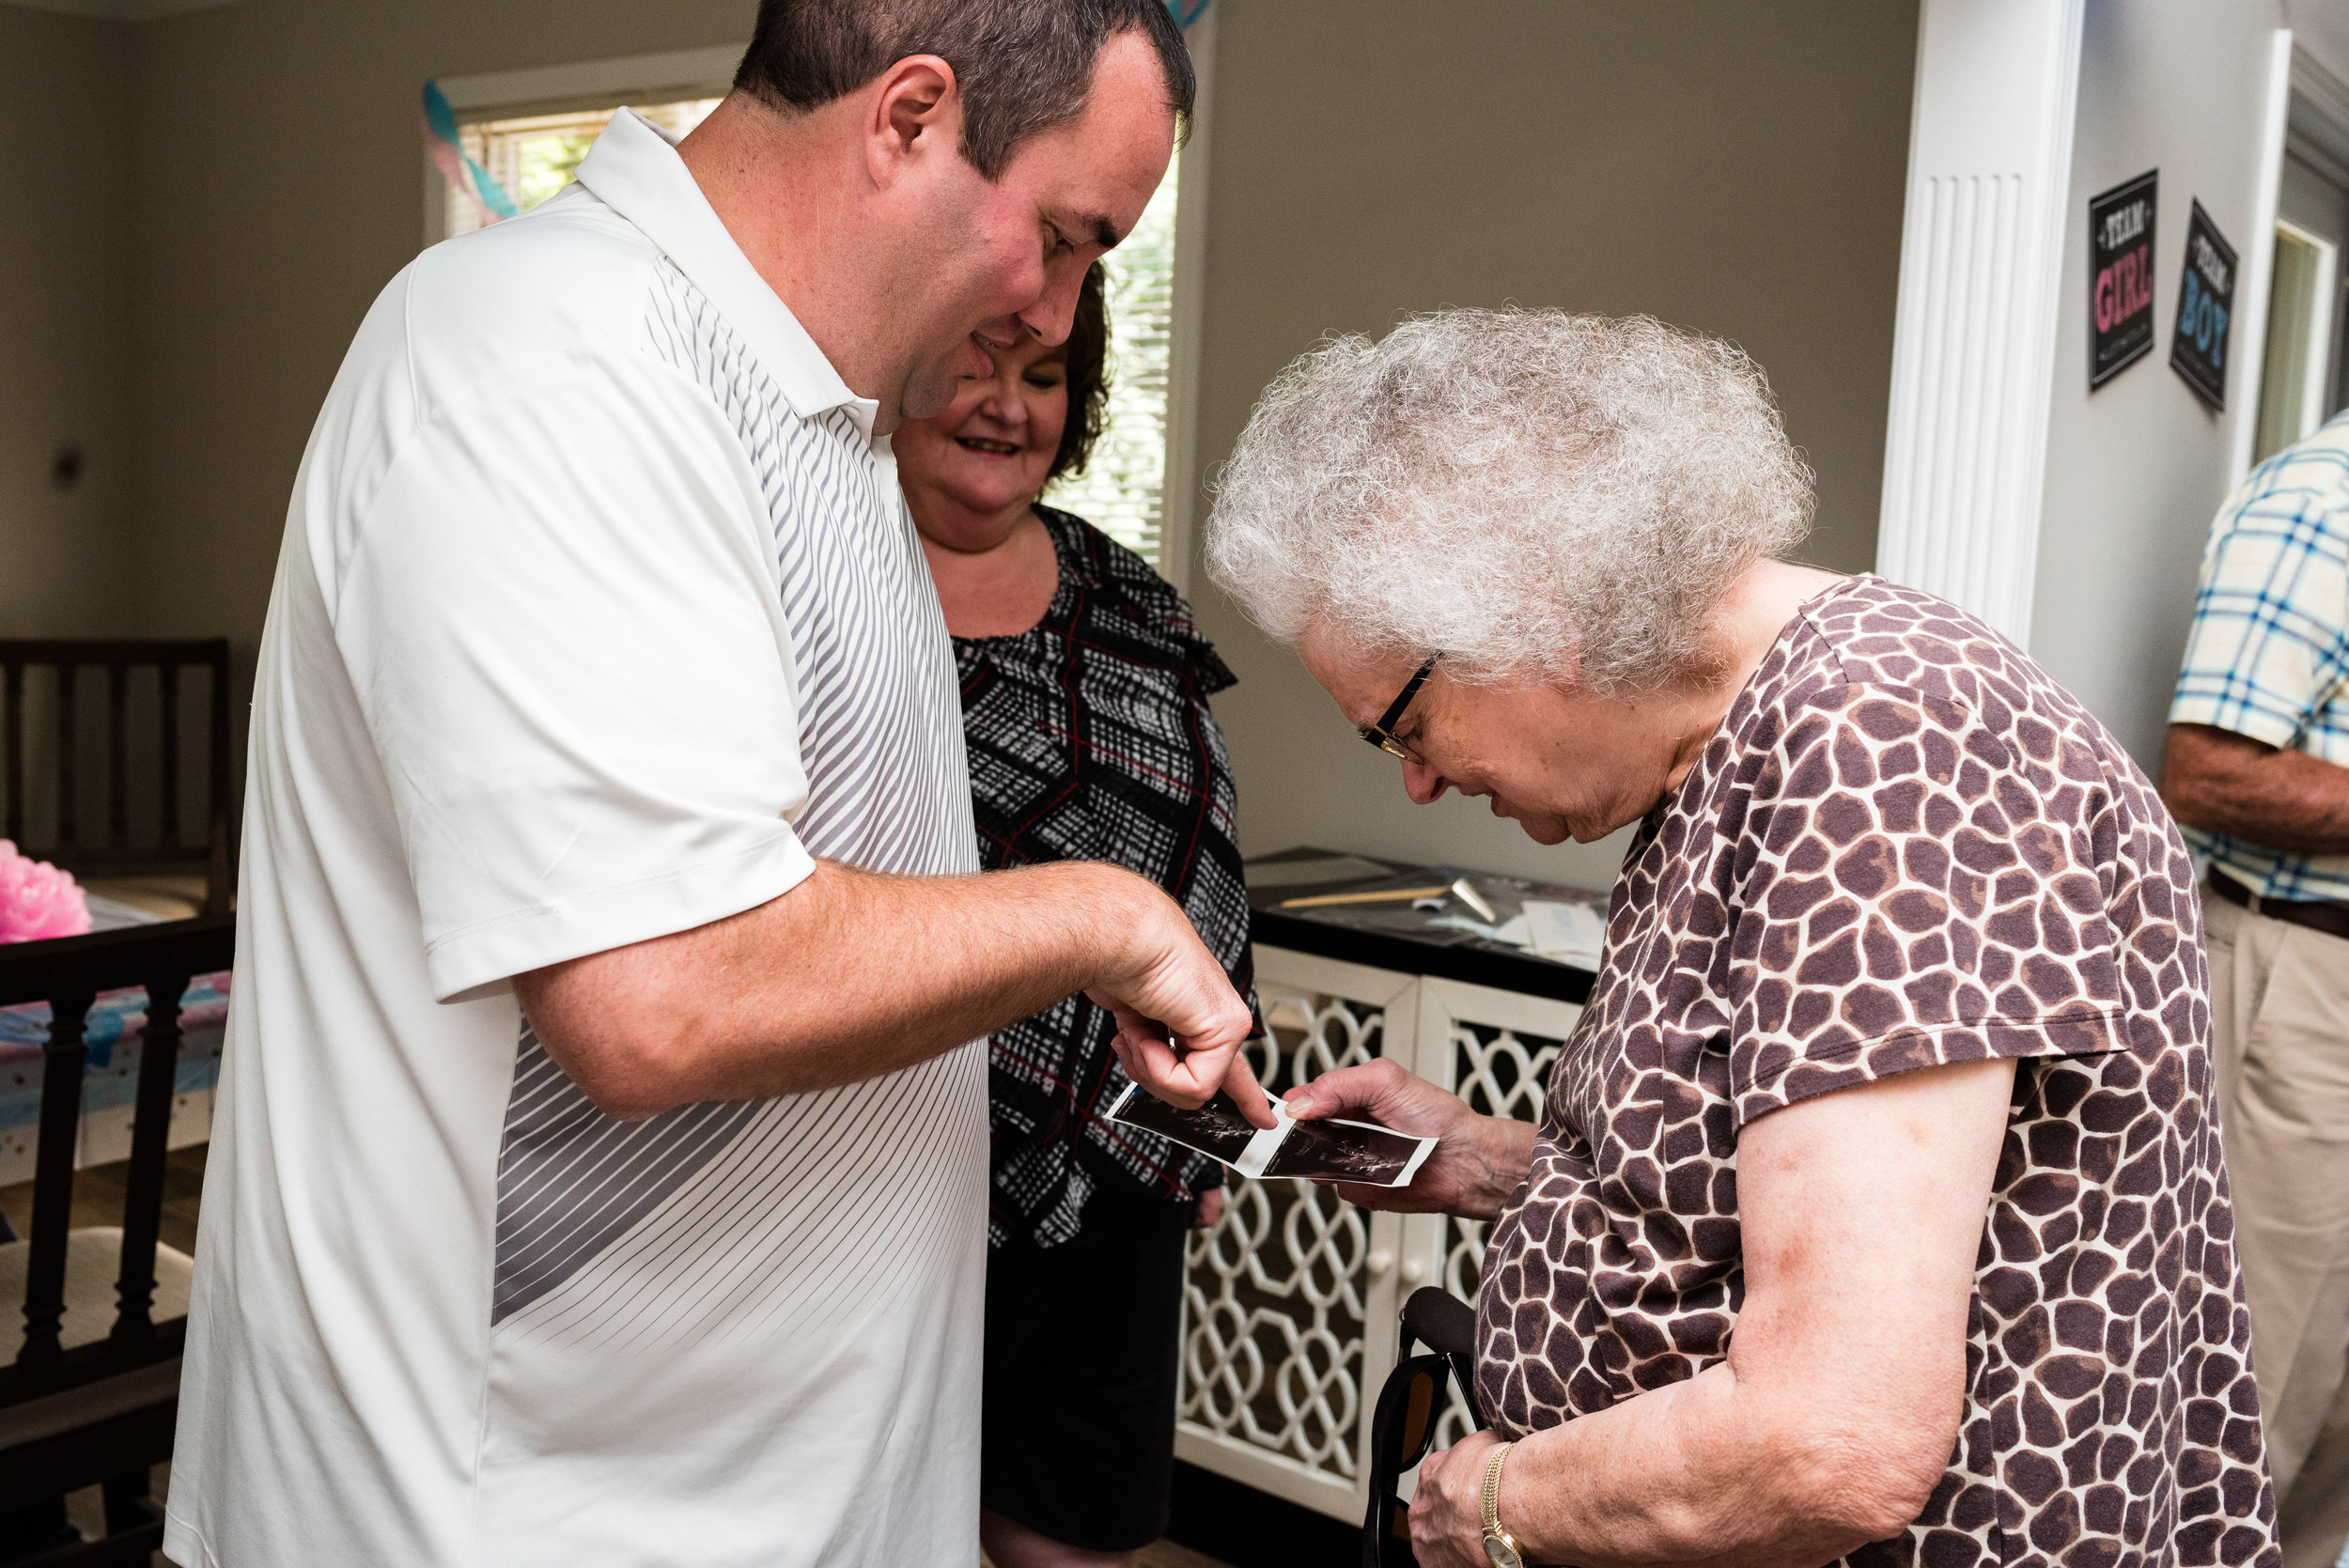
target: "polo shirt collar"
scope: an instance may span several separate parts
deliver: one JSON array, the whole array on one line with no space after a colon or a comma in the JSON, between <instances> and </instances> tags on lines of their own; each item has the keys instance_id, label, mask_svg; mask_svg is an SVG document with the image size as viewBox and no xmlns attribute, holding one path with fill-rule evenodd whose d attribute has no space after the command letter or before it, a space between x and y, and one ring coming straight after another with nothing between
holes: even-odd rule
<instances>
[{"instance_id":1,"label":"polo shirt collar","mask_svg":"<svg viewBox=\"0 0 2349 1568\"><path fill-rule=\"evenodd\" d=\"M679 156L670 134L625 107L614 116L577 171L577 179L646 235L710 301L745 339L798 414L806 418L834 408L847 408L870 441L879 405L853 393L817 345L736 244Z\"/></svg>"}]
</instances>

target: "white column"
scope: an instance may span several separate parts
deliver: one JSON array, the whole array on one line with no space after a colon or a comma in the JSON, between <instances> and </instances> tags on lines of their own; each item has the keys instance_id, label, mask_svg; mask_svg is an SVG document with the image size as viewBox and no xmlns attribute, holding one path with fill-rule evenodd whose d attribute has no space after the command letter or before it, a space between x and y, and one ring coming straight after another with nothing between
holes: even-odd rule
<instances>
[{"instance_id":1,"label":"white column","mask_svg":"<svg viewBox=\"0 0 2349 1568\"><path fill-rule=\"evenodd\" d=\"M2061 275L2084 0L1922 0L1877 567L1886 578L1939 595L1973 612L2020 643L2030 629L2060 289L2076 282Z\"/></svg>"},{"instance_id":2,"label":"white column","mask_svg":"<svg viewBox=\"0 0 2349 1568\"><path fill-rule=\"evenodd\" d=\"M2238 483L2250 470L2263 382L2264 352L2271 297L2281 178L2295 64L2293 35L2290 29L2277 29L2271 36L2259 161L2256 168L2251 231L2245 239L2237 270L2238 285L2232 353L2237 365L2234 403L2231 411L2229 485Z\"/></svg>"}]
</instances>

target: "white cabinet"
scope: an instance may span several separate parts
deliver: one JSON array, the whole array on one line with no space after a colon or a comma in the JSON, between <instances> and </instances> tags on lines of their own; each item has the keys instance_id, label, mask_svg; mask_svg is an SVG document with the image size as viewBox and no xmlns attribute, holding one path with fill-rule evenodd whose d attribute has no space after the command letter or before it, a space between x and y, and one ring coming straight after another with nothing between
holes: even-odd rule
<instances>
[{"instance_id":1,"label":"white cabinet","mask_svg":"<svg viewBox=\"0 0 2349 1568\"><path fill-rule=\"evenodd\" d=\"M1188 1255L1176 1452L1183 1460L1335 1518L1357 1522L1367 1509L1367 1439L1372 1405L1397 1354L1399 1306L1411 1291L1432 1281L1473 1300L1485 1241L1483 1225L1444 1217L1373 1214L1342 1202L1331 1188L1298 1180L1248 1180L1227 1172L1231 1189L1221 1222L1192 1239ZM1580 1010L1574 1003L1387 970L1259 944L1256 949L1258 997L1272 1037L1253 1046L1252 1065L1272 1094L1332 1069L1386 1055L1487 1112L1537 1120L1551 1064ZM1455 1441L1468 1423L1456 1397L1438 1441Z\"/></svg>"}]
</instances>

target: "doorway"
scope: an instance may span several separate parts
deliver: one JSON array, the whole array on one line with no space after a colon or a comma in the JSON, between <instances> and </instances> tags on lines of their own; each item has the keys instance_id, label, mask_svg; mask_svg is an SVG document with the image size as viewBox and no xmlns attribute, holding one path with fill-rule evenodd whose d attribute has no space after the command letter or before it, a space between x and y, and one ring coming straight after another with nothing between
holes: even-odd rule
<instances>
[{"instance_id":1,"label":"doorway","mask_svg":"<svg viewBox=\"0 0 2349 1568\"><path fill-rule=\"evenodd\" d=\"M2349 402L2349 356L2343 353L2344 332L2349 330L2344 288L2349 287L2349 131L2295 86L2290 105L2284 163L2279 182L2274 272L2252 458L2255 464L2312 433Z\"/></svg>"}]
</instances>

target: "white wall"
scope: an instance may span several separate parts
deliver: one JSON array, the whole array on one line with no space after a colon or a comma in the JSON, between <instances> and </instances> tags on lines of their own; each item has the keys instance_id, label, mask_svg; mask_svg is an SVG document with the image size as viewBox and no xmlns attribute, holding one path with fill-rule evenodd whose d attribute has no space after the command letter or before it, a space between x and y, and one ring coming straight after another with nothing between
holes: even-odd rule
<instances>
[{"instance_id":1,"label":"white wall","mask_svg":"<svg viewBox=\"0 0 2349 1568\"><path fill-rule=\"evenodd\" d=\"M0 7L0 636L116 634L131 629L136 585L123 549L130 494L126 73L128 30L120 23ZM86 466L78 485L61 489L50 478L54 456L67 442L81 447Z\"/></svg>"},{"instance_id":2,"label":"white wall","mask_svg":"<svg viewBox=\"0 0 2349 1568\"><path fill-rule=\"evenodd\" d=\"M2257 393L2241 376L2246 349L2266 326L2239 313L2232 333L2227 415L2211 412L2169 365L2186 226L2195 198L2248 264L2271 36L2286 25L2338 73L2349 63L2349 6L2269 0L2088 0L2077 110L2031 652L2113 730L2149 772L2156 768L2170 695L2188 627L2200 553L2214 512L2231 488L2231 420ZM2092 396L2087 390L2087 201L2094 194L2156 166L2160 173L2155 246L2155 349Z\"/></svg>"},{"instance_id":3,"label":"white wall","mask_svg":"<svg viewBox=\"0 0 2349 1568\"><path fill-rule=\"evenodd\" d=\"M1219 0L1200 441L1203 473L1226 456L1264 383L1328 331L1381 334L1402 312L1508 303L1654 316L1737 340L1766 366L1819 480L1819 523L1808 554L1824 565L1862 571L1874 562L1914 60L1916 6L1895 0L1657 0L1632 7L1603 0ZM1194 568L1190 582L1202 622L1241 679L1216 706L1237 757L1243 843L1251 854L1307 843L1606 887L1622 847L1544 849L1473 801L1410 806L1392 762L1361 744L1287 650L1269 645Z\"/></svg>"}]
</instances>

